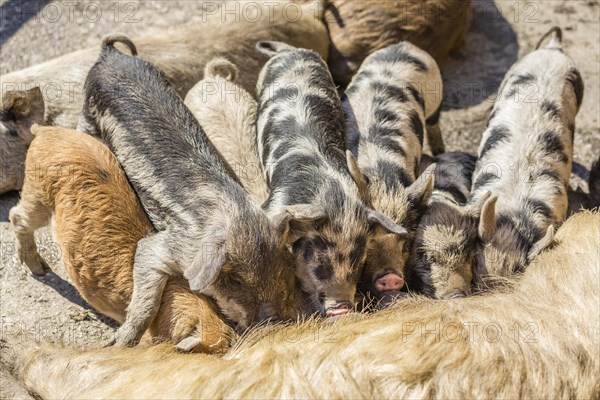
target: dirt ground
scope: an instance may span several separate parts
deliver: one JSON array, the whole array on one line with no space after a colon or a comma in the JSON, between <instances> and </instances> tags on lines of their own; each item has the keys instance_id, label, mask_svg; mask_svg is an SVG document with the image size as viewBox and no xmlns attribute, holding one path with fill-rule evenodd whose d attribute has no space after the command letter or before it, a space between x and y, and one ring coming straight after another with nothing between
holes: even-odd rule
<instances>
[{"instance_id":1,"label":"dirt ground","mask_svg":"<svg viewBox=\"0 0 600 400\"><path fill-rule=\"evenodd\" d=\"M495 92L507 69L522 55L532 50L540 36L555 24L564 30L564 48L578 64L585 84L584 102L577 118L574 154L575 163L572 187L579 185L587 192L586 181L591 163L600 153L600 128L598 119L600 114L599 76L600 64L600 9L598 1L561 0L515 1L474 0L473 24L463 49L444 66L445 102L441 121L448 150L476 151ZM24 68L76 49L98 45L102 36L115 31L138 35L197 18L202 8L201 1L101 1L53 2L48 4L41 0L0 0L0 74ZM38 236L41 253L55 272L41 278L33 278L24 267L16 264L14 235L7 221L8 211L18 200L18 193L0 196L0 325L3 332L28 332L36 337L78 344L88 344L106 340L116 327L115 323L93 311L71 286L59 261L59 250L52 240L47 229L40 231ZM11 397L9 392L0 397Z\"/></svg>"}]
</instances>

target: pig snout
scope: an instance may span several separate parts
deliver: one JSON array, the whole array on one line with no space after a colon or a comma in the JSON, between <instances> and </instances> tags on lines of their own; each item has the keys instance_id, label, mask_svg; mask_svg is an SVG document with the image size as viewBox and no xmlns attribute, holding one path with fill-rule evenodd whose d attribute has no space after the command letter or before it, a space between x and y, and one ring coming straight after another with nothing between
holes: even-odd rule
<instances>
[{"instance_id":1,"label":"pig snout","mask_svg":"<svg viewBox=\"0 0 600 400\"><path fill-rule=\"evenodd\" d=\"M270 305L262 305L259 309L256 320L255 322L259 322L268 321L272 323L281 321L280 316L276 308Z\"/></svg>"},{"instance_id":2,"label":"pig snout","mask_svg":"<svg viewBox=\"0 0 600 400\"><path fill-rule=\"evenodd\" d=\"M467 295L464 291L460 290L458 290L454 292L450 295L450 298L462 298L467 297Z\"/></svg>"},{"instance_id":3,"label":"pig snout","mask_svg":"<svg viewBox=\"0 0 600 400\"><path fill-rule=\"evenodd\" d=\"M345 302L337 302L333 304L328 306L325 310L325 314L327 318L332 317L334 317L344 315L350 312L353 306L350 302L349 302L343 301Z\"/></svg>"},{"instance_id":4,"label":"pig snout","mask_svg":"<svg viewBox=\"0 0 600 400\"><path fill-rule=\"evenodd\" d=\"M404 280L398 275L394 273L388 273L383 276L376 279L374 284L375 288L378 293L382 292L391 291L399 291L404 285Z\"/></svg>"}]
</instances>

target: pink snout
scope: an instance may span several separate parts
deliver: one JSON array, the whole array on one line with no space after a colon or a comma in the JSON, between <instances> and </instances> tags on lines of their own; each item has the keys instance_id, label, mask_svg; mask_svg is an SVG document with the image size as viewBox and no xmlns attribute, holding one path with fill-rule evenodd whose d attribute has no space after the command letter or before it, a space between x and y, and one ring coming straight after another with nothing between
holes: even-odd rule
<instances>
[{"instance_id":1,"label":"pink snout","mask_svg":"<svg viewBox=\"0 0 600 400\"><path fill-rule=\"evenodd\" d=\"M377 292L391 291L398 291L404 286L405 282L401 277L393 273L389 273L381 277L376 280L374 285Z\"/></svg>"},{"instance_id":2,"label":"pink snout","mask_svg":"<svg viewBox=\"0 0 600 400\"><path fill-rule=\"evenodd\" d=\"M343 315L348 314L350 310L347 308L339 308L335 309L330 309L326 311L326 316L329 317L334 317Z\"/></svg>"}]
</instances>

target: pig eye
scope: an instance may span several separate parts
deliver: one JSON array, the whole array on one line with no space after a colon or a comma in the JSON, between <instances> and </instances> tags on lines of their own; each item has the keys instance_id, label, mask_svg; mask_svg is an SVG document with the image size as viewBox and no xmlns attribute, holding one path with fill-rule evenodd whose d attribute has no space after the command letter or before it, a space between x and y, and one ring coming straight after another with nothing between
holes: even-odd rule
<instances>
[{"instance_id":1,"label":"pig eye","mask_svg":"<svg viewBox=\"0 0 600 400\"><path fill-rule=\"evenodd\" d=\"M325 225L326 220L322 218L320 218L313 223L313 226L316 231L319 231L323 229Z\"/></svg>"},{"instance_id":2,"label":"pig eye","mask_svg":"<svg viewBox=\"0 0 600 400\"><path fill-rule=\"evenodd\" d=\"M325 280L330 279L333 275L333 270L330 264L328 263L319 263L314 269L314 273L318 280Z\"/></svg>"},{"instance_id":3,"label":"pig eye","mask_svg":"<svg viewBox=\"0 0 600 400\"><path fill-rule=\"evenodd\" d=\"M230 276L229 280L232 285L240 287L243 286L242 280L237 276Z\"/></svg>"},{"instance_id":4,"label":"pig eye","mask_svg":"<svg viewBox=\"0 0 600 400\"><path fill-rule=\"evenodd\" d=\"M0 121L5 122L13 122L16 120L15 116L13 112L6 110L2 110L4 111L0 111Z\"/></svg>"},{"instance_id":5,"label":"pig eye","mask_svg":"<svg viewBox=\"0 0 600 400\"><path fill-rule=\"evenodd\" d=\"M301 237L292 244L292 249L293 251L297 251L300 247L302 247L306 240L306 238L305 237Z\"/></svg>"},{"instance_id":6,"label":"pig eye","mask_svg":"<svg viewBox=\"0 0 600 400\"><path fill-rule=\"evenodd\" d=\"M439 253L436 251L419 251L419 253L418 253L421 257L426 258L428 262L436 262L439 257Z\"/></svg>"}]
</instances>

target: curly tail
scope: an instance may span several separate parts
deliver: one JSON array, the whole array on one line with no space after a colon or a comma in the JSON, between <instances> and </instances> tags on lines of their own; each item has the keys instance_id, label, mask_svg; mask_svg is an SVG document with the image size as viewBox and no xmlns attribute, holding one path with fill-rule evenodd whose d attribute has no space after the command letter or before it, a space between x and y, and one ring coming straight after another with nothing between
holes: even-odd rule
<instances>
[{"instance_id":1,"label":"curly tail","mask_svg":"<svg viewBox=\"0 0 600 400\"><path fill-rule=\"evenodd\" d=\"M221 57L217 57L208 62L205 68L205 78L209 78L213 79L216 77L220 77L231 82L235 82L238 74L238 68L231 62L226 59Z\"/></svg>"},{"instance_id":2,"label":"curly tail","mask_svg":"<svg viewBox=\"0 0 600 400\"><path fill-rule=\"evenodd\" d=\"M132 41L126 36L121 34L117 34L113 35L109 35L104 38L102 42L102 52L104 52L116 50L113 44L118 42L123 44L127 46L133 56L137 56L137 51L136 47Z\"/></svg>"}]
</instances>

